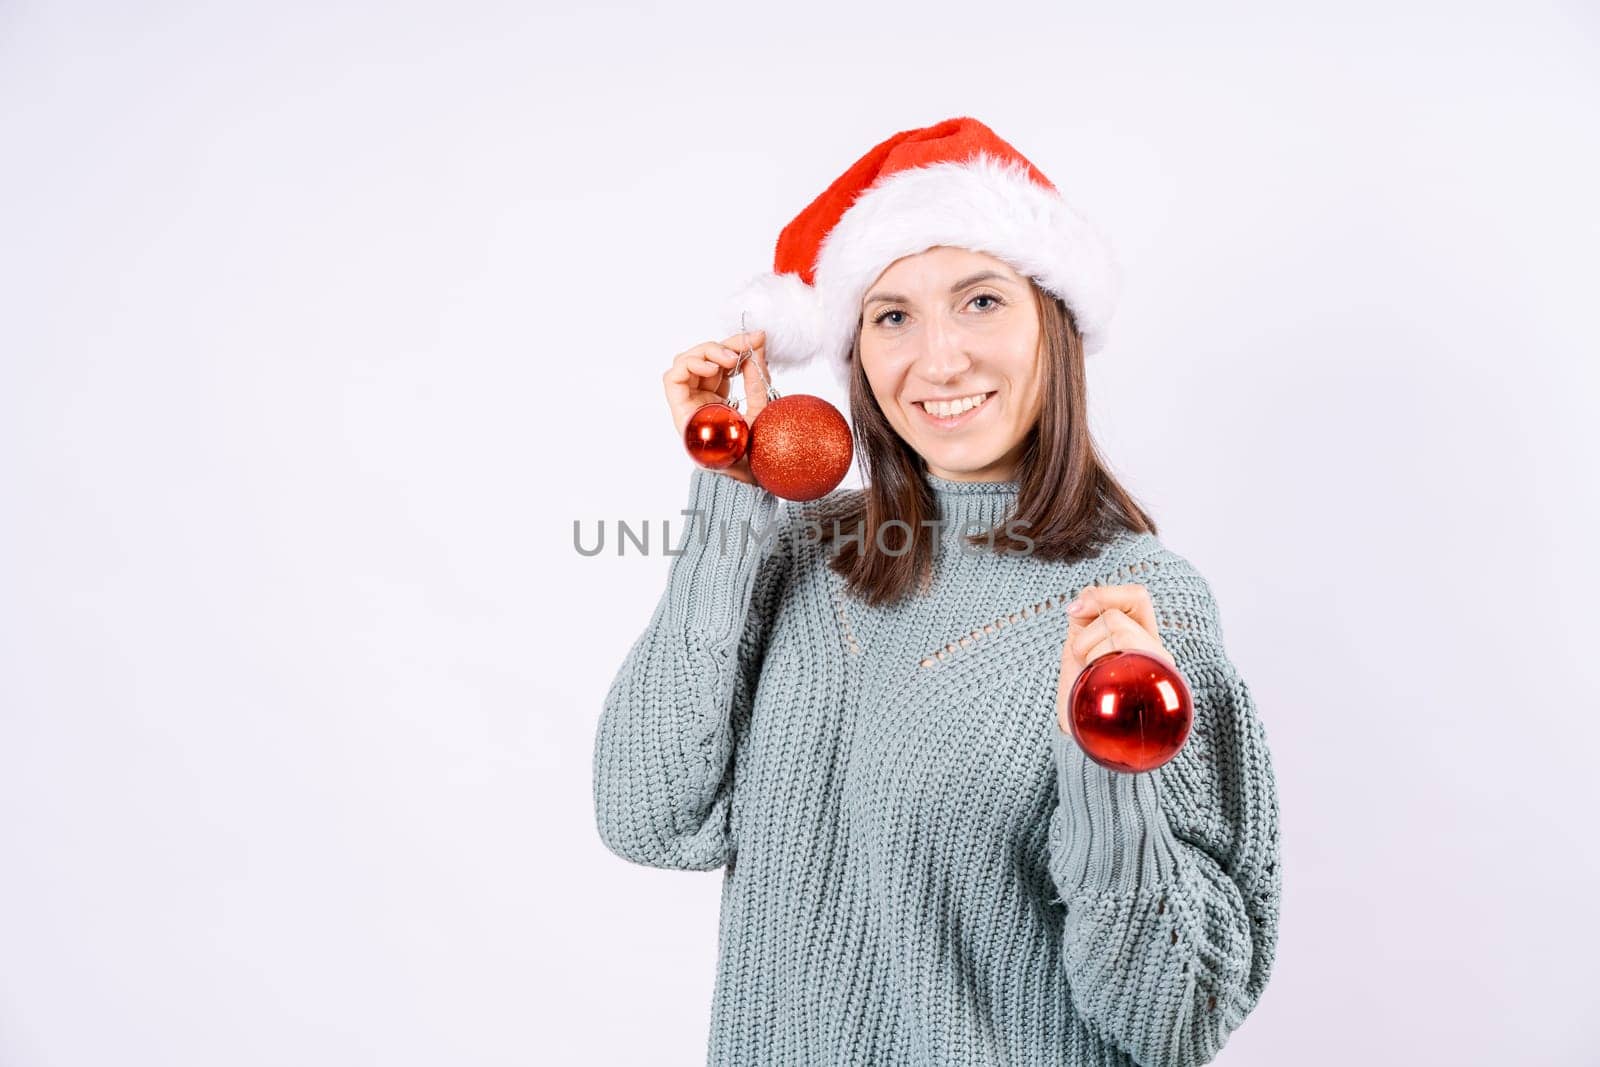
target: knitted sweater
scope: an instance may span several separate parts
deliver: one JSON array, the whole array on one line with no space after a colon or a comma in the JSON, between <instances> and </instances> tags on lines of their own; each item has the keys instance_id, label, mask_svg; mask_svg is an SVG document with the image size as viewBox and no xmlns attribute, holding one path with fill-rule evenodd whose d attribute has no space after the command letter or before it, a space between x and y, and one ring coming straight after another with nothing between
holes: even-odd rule
<instances>
[{"instance_id":1,"label":"knitted sweater","mask_svg":"<svg viewBox=\"0 0 1600 1067\"><path fill-rule=\"evenodd\" d=\"M1224 652L1217 606L1202 575L1149 534L1118 533L1091 558L1067 564L960 548L960 533L1001 525L1018 492L1016 482L962 483L926 475L946 523L929 591L875 609L847 596L811 526L851 488L807 504L782 501L764 489L695 467L687 507L706 521L683 532L664 593L606 693L593 756L595 817L602 842L621 858L653 867L723 871L709 1065L1194 1065L1211 1061L1261 997L1274 959L1280 891L1276 789L1266 739L1249 691ZM1089 761L1057 721L1056 697L1068 602L1085 585L1134 583L1150 590L1161 638L1193 690L1195 716L1187 743L1169 763L1144 774L1115 773ZM904 532L889 530L883 541L894 552Z\"/></svg>"}]
</instances>

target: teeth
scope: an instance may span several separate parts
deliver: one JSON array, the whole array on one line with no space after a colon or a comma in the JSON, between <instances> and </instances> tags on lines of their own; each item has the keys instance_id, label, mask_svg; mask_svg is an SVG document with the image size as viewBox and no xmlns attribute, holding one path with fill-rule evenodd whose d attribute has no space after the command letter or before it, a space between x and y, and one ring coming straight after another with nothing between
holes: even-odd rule
<instances>
[{"instance_id":1,"label":"teeth","mask_svg":"<svg viewBox=\"0 0 1600 1067\"><path fill-rule=\"evenodd\" d=\"M922 402L924 409L936 417L945 418L960 414L980 404L988 394L978 394L952 401L944 401Z\"/></svg>"}]
</instances>

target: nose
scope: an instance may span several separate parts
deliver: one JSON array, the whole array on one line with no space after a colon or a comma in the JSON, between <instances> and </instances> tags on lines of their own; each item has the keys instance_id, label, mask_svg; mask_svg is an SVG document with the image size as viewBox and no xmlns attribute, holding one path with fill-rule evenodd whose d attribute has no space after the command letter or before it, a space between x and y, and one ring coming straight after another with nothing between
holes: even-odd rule
<instances>
[{"instance_id":1,"label":"nose","mask_svg":"<svg viewBox=\"0 0 1600 1067\"><path fill-rule=\"evenodd\" d=\"M925 347L917 361L917 368L921 377L933 384L943 384L958 378L971 368L972 361L964 349L959 331L942 322L935 322L924 331Z\"/></svg>"}]
</instances>

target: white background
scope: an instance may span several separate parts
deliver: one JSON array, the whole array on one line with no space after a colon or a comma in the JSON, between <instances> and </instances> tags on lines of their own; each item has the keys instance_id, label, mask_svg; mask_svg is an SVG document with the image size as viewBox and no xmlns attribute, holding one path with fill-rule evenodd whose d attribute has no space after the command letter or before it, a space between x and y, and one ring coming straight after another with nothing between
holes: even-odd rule
<instances>
[{"instance_id":1,"label":"white background","mask_svg":"<svg viewBox=\"0 0 1600 1067\"><path fill-rule=\"evenodd\" d=\"M592 822L591 745L605 689L664 587L666 556L578 556L572 524L677 518L691 473L661 398L660 372L681 348L724 336L720 299L770 262L777 231L859 155L892 133L967 113L997 129L1110 234L1127 276L1109 348L1089 361L1093 430L1119 475L1216 591L1231 654L1258 699L1279 776L1285 888L1278 962L1263 1001L1218 1058L1226 1064L1593 1063L1596 1011L1596 458L1600 19L1587 3L1118 6L1006 5L41 4L0 3L0 1003L3 1066L703 1063L721 876L636 868L605 851ZM845 402L822 372L777 383Z\"/></svg>"}]
</instances>

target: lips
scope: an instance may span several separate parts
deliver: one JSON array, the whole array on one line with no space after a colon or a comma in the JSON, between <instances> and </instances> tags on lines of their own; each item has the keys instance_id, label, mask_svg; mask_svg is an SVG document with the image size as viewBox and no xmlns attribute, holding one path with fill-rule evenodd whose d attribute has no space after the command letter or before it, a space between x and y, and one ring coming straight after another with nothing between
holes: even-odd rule
<instances>
[{"instance_id":1,"label":"lips","mask_svg":"<svg viewBox=\"0 0 1600 1067\"><path fill-rule=\"evenodd\" d=\"M982 402L957 415L946 417L939 417L932 414L919 402L911 405L918 415L926 424L941 429L955 429L963 426L981 413L990 406L996 393L992 391L985 394Z\"/></svg>"}]
</instances>

